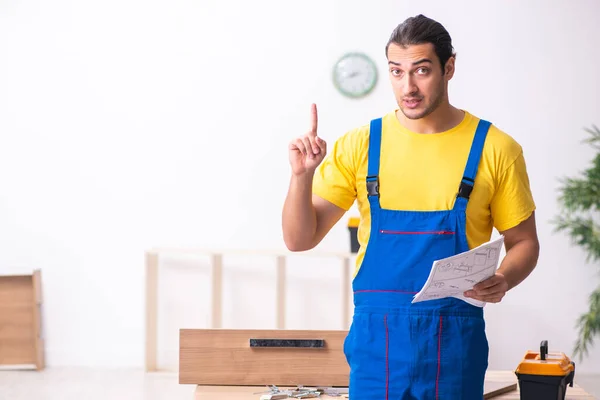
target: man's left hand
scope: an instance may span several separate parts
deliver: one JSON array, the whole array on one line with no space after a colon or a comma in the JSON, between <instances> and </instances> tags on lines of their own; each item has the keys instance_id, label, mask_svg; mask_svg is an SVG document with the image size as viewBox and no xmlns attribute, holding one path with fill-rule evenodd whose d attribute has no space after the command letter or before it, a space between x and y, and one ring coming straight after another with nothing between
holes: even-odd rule
<instances>
[{"instance_id":1,"label":"man's left hand","mask_svg":"<svg viewBox=\"0 0 600 400\"><path fill-rule=\"evenodd\" d=\"M509 286L504 275L500 273L496 273L495 275L475 285L473 289L464 293L466 297L472 298L480 301L492 303L499 303L505 295Z\"/></svg>"}]
</instances>

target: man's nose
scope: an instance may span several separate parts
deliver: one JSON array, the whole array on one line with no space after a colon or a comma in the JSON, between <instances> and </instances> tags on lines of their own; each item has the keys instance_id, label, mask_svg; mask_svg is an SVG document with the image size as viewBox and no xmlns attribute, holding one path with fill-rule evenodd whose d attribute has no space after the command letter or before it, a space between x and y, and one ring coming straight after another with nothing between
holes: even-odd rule
<instances>
[{"instance_id":1,"label":"man's nose","mask_svg":"<svg viewBox=\"0 0 600 400\"><path fill-rule=\"evenodd\" d=\"M403 80L403 92L404 96L414 94L418 92L418 88L416 86L414 78L409 74L406 74Z\"/></svg>"}]
</instances>

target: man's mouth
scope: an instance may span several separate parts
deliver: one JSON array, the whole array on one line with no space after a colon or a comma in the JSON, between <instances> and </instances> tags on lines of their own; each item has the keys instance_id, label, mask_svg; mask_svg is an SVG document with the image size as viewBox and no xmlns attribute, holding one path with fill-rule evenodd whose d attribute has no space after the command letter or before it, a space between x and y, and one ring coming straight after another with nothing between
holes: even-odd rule
<instances>
[{"instance_id":1,"label":"man's mouth","mask_svg":"<svg viewBox=\"0 0 600 400\"><path fill-rule=\"evenodd\" d=\"M418 106L422 100L423 99L418 99L415 98L411 99L404 99L403 102L407 108L414 108L418 107Z\"/></svg>"}]
</instances>

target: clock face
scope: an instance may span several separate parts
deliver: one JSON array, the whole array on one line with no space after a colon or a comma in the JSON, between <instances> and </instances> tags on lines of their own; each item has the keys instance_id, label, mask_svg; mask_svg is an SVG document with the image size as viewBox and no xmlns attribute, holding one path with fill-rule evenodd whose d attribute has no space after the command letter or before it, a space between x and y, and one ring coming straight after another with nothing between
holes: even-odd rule
<instances>
[{"instance_id":1,"label":"clock face","mask_svg":"<svg viewBox=\"0 0 600 400\"><path fill-rule=\"evenodd\" d=\"M333 75L334 84L339 91L346 96L355 98L365 96L374 88L377 81L377 69L373 61L367 55L360 53L348 53L339 59L334 66Z\"/></svg>"}]
</instances>

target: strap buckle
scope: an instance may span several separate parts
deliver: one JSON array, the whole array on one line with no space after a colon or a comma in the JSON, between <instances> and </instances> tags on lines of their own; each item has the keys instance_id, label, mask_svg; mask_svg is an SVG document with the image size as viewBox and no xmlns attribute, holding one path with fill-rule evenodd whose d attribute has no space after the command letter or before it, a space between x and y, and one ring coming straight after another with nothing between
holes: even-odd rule
<instances>
[{"instance_id":1,"label":"strap buckle","mask_svg":"<svg viewBox=\"0 0 600 400\"><path fill-rule=\"evenodd\" d=\"M375 176L367 176L366 181L367 191L367 195L370 196L379 196L379 180L378 175L373 175Z\"/></svg>"},{"instance_id":2,"label":"strap buckle","mask_svg":"<svg viewBox=\"0 0 600 400\"><path fill-rule=\"evenodd\" d=\"M471 179L464 176L462 181L461 181L457 195L457 197L462 197L468 200L472 192L474 185L474 180ZM464 182L467 181L469 182Z\"/></svg>"}]
</instances>

